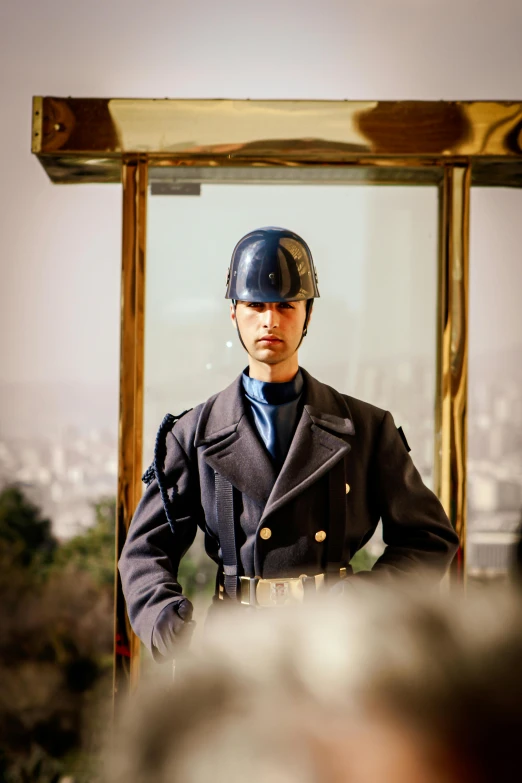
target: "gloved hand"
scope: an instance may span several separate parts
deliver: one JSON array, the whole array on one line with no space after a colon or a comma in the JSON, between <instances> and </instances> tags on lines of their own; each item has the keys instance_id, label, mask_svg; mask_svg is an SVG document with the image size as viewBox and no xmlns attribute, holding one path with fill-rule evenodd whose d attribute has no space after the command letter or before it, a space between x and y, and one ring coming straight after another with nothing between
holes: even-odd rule
<instances>
[{"instance_id":1,"label":"gloved hand","mask_svg":"<svg viewBox=\"0 0 522 783\"><path fill-rule=\"evenodd\" d=\"M195 624L192 620L193 606L187 598L169 604L160 612L153 630L152 643L160 655L166 658L173 658L176 651L189 643Z\"/></svg>"}]
</instances>

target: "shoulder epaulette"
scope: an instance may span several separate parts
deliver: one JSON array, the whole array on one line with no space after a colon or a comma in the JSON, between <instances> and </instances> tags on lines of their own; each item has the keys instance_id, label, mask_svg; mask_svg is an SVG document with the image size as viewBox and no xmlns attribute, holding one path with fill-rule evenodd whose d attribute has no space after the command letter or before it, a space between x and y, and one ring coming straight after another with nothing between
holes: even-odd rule
<instances>
[{"instance_id":1,"label":"shoulder epaulette","mask_svg":"<svg viewBox=\"0 0 522 783\"><path fill-rule=\"evenodd\" d=\"M142 476L142 481L148 486L156 479L158 484L168 523L173 529L173 519L171 513L171 503L168 497L164 469L167 450L166 441L167 435L172 429L175 423L192 409L188 409L180 414L175 416L169 413L166 414L161 423L156 435L154 450L154 458L152 463Z\"/></svg>"}]
</instances>

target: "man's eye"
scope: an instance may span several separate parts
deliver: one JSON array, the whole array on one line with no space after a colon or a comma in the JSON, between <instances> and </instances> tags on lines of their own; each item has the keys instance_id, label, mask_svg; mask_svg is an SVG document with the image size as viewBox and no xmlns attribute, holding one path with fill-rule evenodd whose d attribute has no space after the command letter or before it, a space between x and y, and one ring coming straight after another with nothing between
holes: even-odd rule
<instances>
[{"instance_id":1,"label":"man's eye","mask_svg":"<svg viewBox=\"0 0 522 783\"><path fill-rule=\"evenodd\" d=\"M257 308L262 306L262 303L258 302L251 302L247 305L250 307Z\"/></svg>"},{"instance_id":2,"label":"man's eye","mask_svg":"<svg viewBox=\"0 0 522 783\"><path fill-rule=\"evenodd\" d=\"M292 303L288 302L281 302L278 306L282 309L294 309L294 307Z\"/></svg>"}]
</instances>

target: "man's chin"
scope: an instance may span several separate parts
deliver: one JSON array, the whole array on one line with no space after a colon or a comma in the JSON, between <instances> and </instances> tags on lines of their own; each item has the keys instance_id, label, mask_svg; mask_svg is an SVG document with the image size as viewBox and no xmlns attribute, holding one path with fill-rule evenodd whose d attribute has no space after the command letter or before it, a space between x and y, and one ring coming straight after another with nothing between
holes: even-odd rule
<instances>
[{"instance_id":1,"label":"man's chin","mask_svg":"<svg viewBox=\"0 0 522 783\"><path fill-rule=\"evenodd\" d=\"M288 353L285 351L284 355L269 348L259 349L253 351L248 351L249 355L257 361L261 363L273 365L286 361L289 357Z\"/></svg>"}]
</instances>

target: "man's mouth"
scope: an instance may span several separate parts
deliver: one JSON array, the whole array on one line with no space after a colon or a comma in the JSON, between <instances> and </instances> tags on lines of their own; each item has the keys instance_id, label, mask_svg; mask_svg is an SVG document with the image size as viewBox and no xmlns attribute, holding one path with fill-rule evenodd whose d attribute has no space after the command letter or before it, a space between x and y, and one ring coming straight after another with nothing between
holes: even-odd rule
<instances>
[{"instance_id":1,"label":"man's mouth","mask_svg":"<svg viewBox=\"0 0 522 783\"><path fill-rule=\"evenodd\" d=\"M259 339L258 342L265 343L277 343L282 342L282 340L276 337L272 336L266 336L264 337Z\"/></svg>"}]
</instances>

